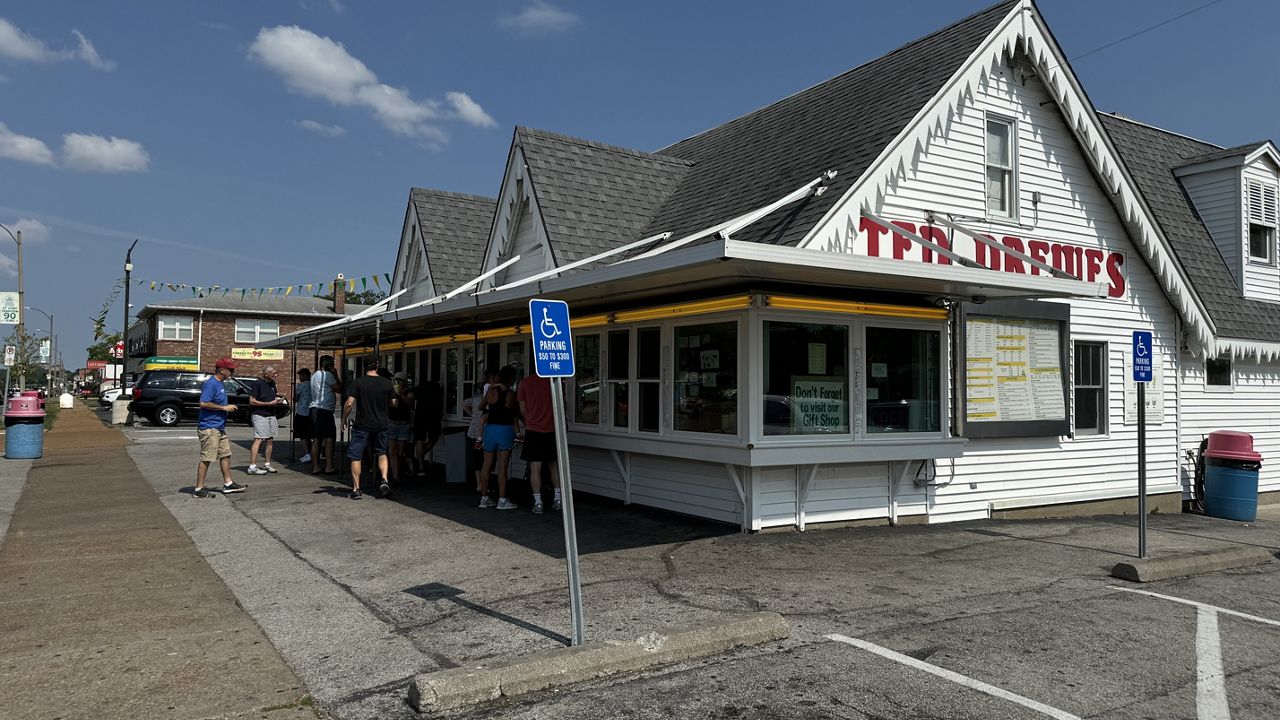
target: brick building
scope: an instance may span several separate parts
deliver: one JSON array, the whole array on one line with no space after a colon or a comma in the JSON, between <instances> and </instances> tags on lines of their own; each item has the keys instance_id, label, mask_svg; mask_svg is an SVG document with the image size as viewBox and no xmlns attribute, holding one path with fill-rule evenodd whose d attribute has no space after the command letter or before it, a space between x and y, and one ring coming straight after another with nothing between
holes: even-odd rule
<instances>
[{"instance_id":1,"label":"brick building","mask_svg":"<svg viewBox=\"0 0 1280 720\"><path fill-rule=\"evenodd\" d=\"M148 304L140 310L128 333L126 372L141 373L150 358L166 358L198 366L200 370L210 371L217 358L230 357L236 360L238 377L256 377L268 364L277 367L279 391L292 402L292 350L255 350L256 343L357 313L368 306L346 304L342 283L333 300L311 297L272 297L244 298L231 295L176 299ZM316 352L313 347L298 351L297 366L314 369Z\"/></svg>"}]
</instances>

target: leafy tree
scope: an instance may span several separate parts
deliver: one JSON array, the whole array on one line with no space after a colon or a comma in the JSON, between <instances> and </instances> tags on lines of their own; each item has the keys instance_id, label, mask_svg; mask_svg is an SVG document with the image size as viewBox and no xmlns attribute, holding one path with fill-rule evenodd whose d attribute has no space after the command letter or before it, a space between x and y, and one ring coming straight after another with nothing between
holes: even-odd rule
<instances>
[{"instance_id":1,"label":"leafy tree","mask_svg":"<svg viewBox=\"0 0 1280 720\"><path fill-rule=\"evenodd\" d=\"M349 304L360 305L372 305L386 298L386 292L378 290L369 289L363 291L346 293L345 302ZM321 299L332 301L333 297L332 294L322 295L315 296Z\"/></svg>"},{"instance_id":2,"label":"leafy tree","mask_svg":"<svg viewBox=\"0 0 1280 720\"><path fill-rule=\"evenodd\" d=\"M104 360L110 362L121 362L111 355L112 350L121 338L120 333L117 332L106 336L100 341L86 348L89 360Z\"/></svg>"},{"instance_id":3,"label":"leafy tree","mask_svg":"<svg viewBox=\"0 0 1280 720\"><path fill-rule=\"evenodd\" d=\"M16 348L15 363L9 368L14 382L25 376L30 384L38 382L37 378L43 376L44 371L39 364L39 348L42 338L38 338L26 331L25 327L15 326L14 330L5 340L5 345L11 345Z\"/></svg>"}]
</instances>

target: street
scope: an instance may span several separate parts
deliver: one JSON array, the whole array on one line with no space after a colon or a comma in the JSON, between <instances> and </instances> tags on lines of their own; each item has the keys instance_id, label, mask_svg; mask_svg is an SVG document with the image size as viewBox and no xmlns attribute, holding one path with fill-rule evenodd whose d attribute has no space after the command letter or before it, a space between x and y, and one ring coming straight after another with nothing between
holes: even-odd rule
<instances>
[{"instance_id":1,"label":"street","mask_svg":"<svg viewBox=\"0 0 1280 720\"><path fill-rule=\"evenodd\" d=\"M1132 556L1136 542L1133 518L1115 517L924 526L849 528L743 535L730 527L582 496L578 512L588 639L632 638L657 628L748 610L777 610L792 624L792 639L709 659L503 701L460 713L458 717L815 718L931 717L1270 718L1280 713L1280 572L1274 564L1134 587L1106 576L1111 564ZM197 501L189 495L196 445L191 426L127 428L131 455L160 497L324 708L343 718L413 717L404 689L412 675L567 644L568 614L559 516L476 509L473 492L432 479L397 489L395 500L346 500L344 482L292 471L246 479L248 428L233 428L235 478L251 487L242 495ZM1155 553L1224 546L1229 542L1280 548L1280 506L1270 505L1254 525L1187 515L1150 517L1150 544Z\"/></svg>"}]
</instances>

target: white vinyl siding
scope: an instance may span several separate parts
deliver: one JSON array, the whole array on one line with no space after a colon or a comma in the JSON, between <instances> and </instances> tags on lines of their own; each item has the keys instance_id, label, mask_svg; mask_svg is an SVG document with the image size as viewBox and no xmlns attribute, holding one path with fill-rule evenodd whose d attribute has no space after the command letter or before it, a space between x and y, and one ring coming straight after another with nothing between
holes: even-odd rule
<instances>
[{"instance_id":1,"label":"white vinyl siding","mask_svg":"<svg viewBox=\"0 0 1280 720\"><path fill-rule=\"evenodd\" d=\"M1238 286L1243 282L1242 256L1240 239L1241 227L1241 189L1239 168L1232 167L1187 175L1179 179L1215 243Z\"/></svg>"},{"instance_id":2,"label":"white vinyl siding","mask_svg":"<svg viewBox=\"0 0 1280 720\"><path fill-rule=\"evenodd\" d=\"M1267 159L1261 158L1245 166L1243 173L1243 225L1240 229L1240 245L1245 258L1243 291L1246 298L1280 302L1280 266L1276 264L1277 188L1277 174ZM1251 250L1251 225L1265 230L1268 235L1267 257L1254 256Z\"/></svg>"},{"instance_id":3,"label":"white vinyl siding","mask_svg":"<svg viewBox=\"0 0 1280 720\"><path fill-rule=\"evenodd\" d=\"M1180 397L1180 428L1182 449L1194 451L1203 437L1216 430L1235 430L1250 433L1254 438L1254 449L1263 455L1264 460L1259 477L1259 491L1264 492L1280 491L1280 462L1267 461L1280 458L1280 362L1264 363L1238 358L1233 361L1234 391L1226 393L1219 387L1206 386L1204 359L1185 355L1181 358ZM1181 459L1182 481L1185 488L1190 488L1194 470L1184 453Z\"/></svg>"},{"instance_id":4,"label":"white vinyl siding","mask_svg":"<svg viewBox=\"0 0 1280 720\"><path fill-rule=\"evenodd\" d=\"M279 321L270 319L241 318L235 320L235 343L255 343L279 337Z\"/></svg>"},{"instance_id":5,"label":"white vinyl siding","mask_svg":"<svg viewBox=\"0 0 1280 720\"><path fill-rule=\"evenodd\" d=\"M193 318L189 316L159 315L157 319L157 339L162 340L188 341L193 340Z\"/></svg>"},{"instance_id":6,"label":"white vinyl siding","mask_svg":"<svg viewBox=\"0 0 1280 720\"><path fill-rule=\"evenodd\" d=\"M500 286L551 269L554 265L531 178L527 175L522 151L517 147L511 154L486 255L484 269L488 270L518 255L520 259L487 282L488 286Z\"/></svg>"}]
</instances>

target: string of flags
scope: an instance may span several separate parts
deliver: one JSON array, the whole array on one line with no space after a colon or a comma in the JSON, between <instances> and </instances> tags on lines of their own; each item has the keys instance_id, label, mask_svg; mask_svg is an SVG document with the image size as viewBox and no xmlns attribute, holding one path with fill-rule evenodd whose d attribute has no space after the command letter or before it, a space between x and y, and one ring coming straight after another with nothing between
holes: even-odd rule
<instances>
[{"instance_id":1,"label":"string of flags","mask_svg":"<svg viewBox=\"0 0 1280 720\"><path fill-rule=\"evenodd\" d=\"M228 296L236 296L240 299L275 296L286 297L296 294L313 296L326 295L333 291L334 279L311 283L259 288L224 287L219 285L199 286L183 283L174 283L152 280L133 280L138 287L156 291L168 291L185 294L189 291L193 297ZM390 274L376 274L362 277L345 279L347 293L352 293L372 289L385 290L390 289L391 281Z\"/></svg>"}]
</instances>

